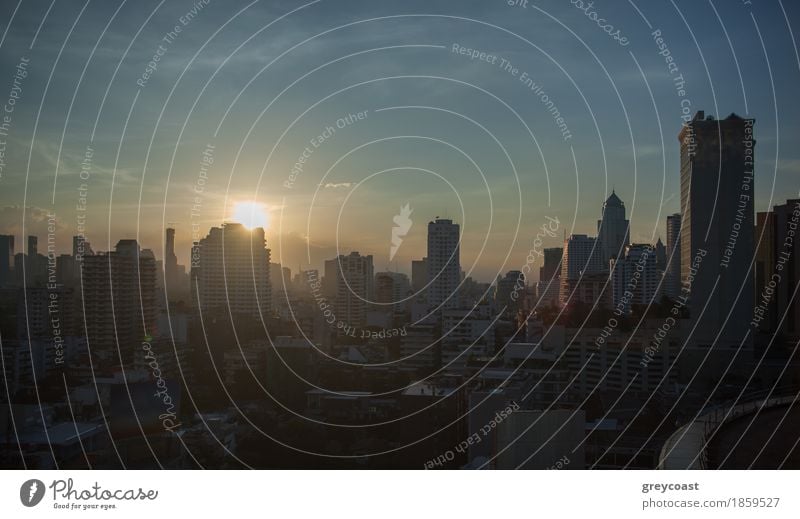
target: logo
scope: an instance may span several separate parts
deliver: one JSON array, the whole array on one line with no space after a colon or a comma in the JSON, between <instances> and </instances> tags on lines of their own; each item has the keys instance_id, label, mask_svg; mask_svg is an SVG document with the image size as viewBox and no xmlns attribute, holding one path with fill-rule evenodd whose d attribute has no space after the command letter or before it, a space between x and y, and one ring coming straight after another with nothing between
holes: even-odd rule
<instances>
[{"instance_id":1,"label":"logo","mask_svg":"<svg viewBox=\"0 0 800 519\"><path fill-rule=\"evenodd\" d=\"M400 212L392 218L395 225L392 229L390 256L390 261L392 261L399 248L402 243L402 238L406 236L412 225L412 222L410 216L413 211L408 203L400 208Z\"/></svg>"},{"instance_id":2,"label":"logo","mask_svg":"<svg viewBox=\"0 0 800 519\"><path fill-rule=\"evenodd\" d=\"M20 499L23 505L27 507L34 507L41 501L45 493L45 486L43 482L37 479L32 479L23 483L20 489Z\"/></svg>"}]
</instances>

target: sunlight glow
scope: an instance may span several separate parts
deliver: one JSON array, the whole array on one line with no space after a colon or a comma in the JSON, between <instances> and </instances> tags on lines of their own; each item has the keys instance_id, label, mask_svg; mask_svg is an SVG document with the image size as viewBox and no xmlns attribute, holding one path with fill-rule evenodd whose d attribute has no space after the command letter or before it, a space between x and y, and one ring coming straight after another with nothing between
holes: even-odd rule
<instances>
[{"instance_id":1,"label":"sunlight glow","mask_svg":"<svg viewBox=\"0 0 800 519\"><path fill-rule=\"evenodd\" d=\"M246 228L250 230L260 227L266 230L269 225L269 216L267 206L260 203L249 201L242 201L236 203L233 208L233 213L232 220L243 225Z\"/></svg>"}]
</instances>

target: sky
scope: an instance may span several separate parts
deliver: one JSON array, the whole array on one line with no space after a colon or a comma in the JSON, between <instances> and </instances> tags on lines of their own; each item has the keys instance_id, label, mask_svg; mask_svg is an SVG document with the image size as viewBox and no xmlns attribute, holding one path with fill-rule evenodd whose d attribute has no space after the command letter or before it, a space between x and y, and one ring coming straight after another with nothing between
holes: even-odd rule
<instances>
[{"instance_id":1,"label":"sky","mask_svg":"<svg viewBox=\"0 0 800 519\"><path fill-rule=\"evenodd\" d=\"M121 238L134 238L163 258L163 229L175 227L178 259L188 265L191 243L233 216L237 203L255 201L269 210L267 238L273 261L293 269L321 267L323 260L355 250L374 255L375 270L410 271L410 262L425 255L427 222L438 216L462 225L461 264L468 275L487 281L524 265L531 249L559 246L565 233L595 234L603 202L613 189L626 204L633 242L664 240L666 216L680 210L677 136L685 114L700 110L722 118L732 113L756 119L755 208L761 212L798 194L800 104L796 99L800 68L796 43L800 4L786 1L595 1L591 6L578 0L386 1L382 0L256 1L4 1L0 1L0 93L7 129L0 137L0 234L36 234L46 243L48 214L56 214L55 244L67 253L80 225L95 250L109 250ZM393 261L389 261L394 218L409 203L412 222ZM558 228L535 243L537 232L556 219Z\"/></svg>"}]
</instances>

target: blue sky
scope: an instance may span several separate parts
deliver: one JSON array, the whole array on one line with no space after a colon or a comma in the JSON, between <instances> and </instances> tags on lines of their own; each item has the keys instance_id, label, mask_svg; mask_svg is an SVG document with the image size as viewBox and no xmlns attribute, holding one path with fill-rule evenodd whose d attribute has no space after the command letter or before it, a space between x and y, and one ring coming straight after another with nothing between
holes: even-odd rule
<instances>
[{"instance_id":1,"label":"blue sky","mask_svg":"<svg viewBox=\"0 0 800 519\"><path fill-rule=\"evenodd\" d=\"M387 268L393 217L406 202L413 208L413 225L395 259L397 270L408 271L411 259L424 255L426 222L436 216L447 216L463 224L462 266L482 280L523 265L538 228L551 217L560 219L560 231L594 234L602 203L613 187L626 204L634 242L653 242L664 233L665 216L679 210L677 136L681 123L681 103L723 117L733 112L756 119L756 211L797 195L800 164L797 91L800 69L794 40L800 7L794 2L682 1L596 1L591 9L630 41L623 47L570 0L508 5L508 1L372 1L267 2L73 1L51 2L0 2L0 102L6 102L20 58L31 59L13 114L0 185L0 232L46 234L46 213L56 211L58 248L68 251L75 228L80 166L89 145L93 152L87 199L87 237L98 250L110 249L118 238L135 237L161 257L163 227L176 226L180 260L187 263L193 224L203 232L229 217L235 202L254 199L270 207L269 245L275 260L293 268L354 250L375 255L376 270ZM652 34L659 29L686 84L681 98ZM525 74L541 87L573 135L566 142L546 104L520 78ZM206 145L213 144L213 163L198 195L195 190ZM313 149L290 189L284 185L305 147ZM454 44L498 57L494 63L453 52ZM161 44L163 55L143 88L137 84ZM316 148L312 143L328 127L335 128ZM172 42L162 40L178 24L182 30ZM364 117L336 125L337 120L360 113ZM195 7L197 15L185 24L180 19ZM560 236L548 238L544 246L559 246ZM500 65L503 59L518 71L514 74Z\"/></svg>"}]
</instances>

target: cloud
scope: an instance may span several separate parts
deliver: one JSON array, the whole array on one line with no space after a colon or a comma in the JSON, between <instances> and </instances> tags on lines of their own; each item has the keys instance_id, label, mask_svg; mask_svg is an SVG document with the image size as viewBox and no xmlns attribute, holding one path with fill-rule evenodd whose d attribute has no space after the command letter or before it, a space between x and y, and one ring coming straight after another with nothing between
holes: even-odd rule
<instances>
[{"instance_id":1,"label":"cloud","mask_svg":"<svg viewBox=\"0 0 800 519\"><path fill-rule=\"evenodd\" d=\"M334 189L343 188L349 188L351 187L355 184L351 182L344 182L340 183L330 183L320 184L320 186L326 189L330 188Z\"/></svg>"}]
</instances>

